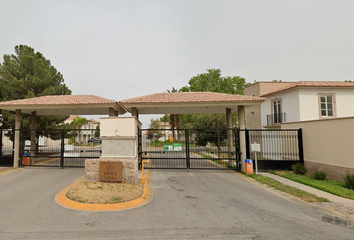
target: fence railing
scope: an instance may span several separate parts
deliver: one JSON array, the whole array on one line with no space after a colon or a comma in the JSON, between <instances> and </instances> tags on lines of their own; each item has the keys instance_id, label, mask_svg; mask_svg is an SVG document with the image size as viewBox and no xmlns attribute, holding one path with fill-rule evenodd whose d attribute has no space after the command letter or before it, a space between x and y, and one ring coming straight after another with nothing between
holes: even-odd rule
<instances>
[{"instance_id":1,"label":"fence railing","mask_svg":"<svg viewBox=\"0 0 354 240\"><path fill-rule=\"evenodd\" d=\"M262 165L263 162L263 168L274 168L275 166L281 168L289 168L293 164L297 162L304 162L303 150L302 133L302 129L291 129L263 130L251 130L245 129L246 147L246 158L251 159L255 159L255 152L251 151L250 145L254 143L260 144L260 152L257 152L257 158Z\"/></svg>"},{"instance_id":2,"label":"fence railing","mask_svg":"<svg viewBox=\"0 0 354 240\"><path fill-rule=\"evenodd\" d=\"M273 114L267 115L267 126L277 125L278 124L286 122L286 113L280 113L276 114Z\"/></svg>"}]
</instances>

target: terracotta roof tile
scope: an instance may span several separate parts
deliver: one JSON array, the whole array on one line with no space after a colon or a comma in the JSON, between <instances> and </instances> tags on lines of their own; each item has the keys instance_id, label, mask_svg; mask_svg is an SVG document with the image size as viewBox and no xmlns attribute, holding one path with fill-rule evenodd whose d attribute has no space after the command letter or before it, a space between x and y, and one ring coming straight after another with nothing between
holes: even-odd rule
<instances>
[{"instance_id":1,"label":"terracotta roof tile","mask_svg":"<svg viewBox=\"0 0 354 240\"><path fill-rule=\"evenodd\" d=\"M0 103L0 106L9 106L14 105L12 106L35 105L77 105L100 104L112 104L117 102L117 101L97 96L91 95L51 95L49 96L45 96L33 98L26 99L22 99L10 101Z\"/></svg>"},{"instance_id":2,"label":"terracotta roof tile","mask_svg":"<svg viewBox=\"0 0 354 240\"><path fill-rule=\"evenodd\" d=\"M273 94L284 91L289 90L294 88L303 87L327 87L344 88L351 87L349 88L354 88L354 83L349 82L329 81L301 81L288 86L284 87L268 93L261 95L261 97Z\"/></svg>"},{"instance_id":3,"label":"terracotta roof tile","mask_svg":"<svg viewBox=\"0 0 354 240\"><path fill-rule=\"evenodd\" d=\"M174 93L160 93L152 94L123 100L119 103L125 104L132 103L185 103L208 102L227 102L258 101L264 101L267 99L260 97L256 97L241 95L226 94L222 93L210 92L176 92Z\"/></svg>"}]
</instances>

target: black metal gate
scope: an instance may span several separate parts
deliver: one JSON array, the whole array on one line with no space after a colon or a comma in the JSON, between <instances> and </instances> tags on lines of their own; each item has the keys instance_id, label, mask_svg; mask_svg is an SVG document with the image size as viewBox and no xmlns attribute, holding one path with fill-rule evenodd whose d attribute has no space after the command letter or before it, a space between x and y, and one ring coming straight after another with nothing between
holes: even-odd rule
<instances>
[{"instance_id":1,"label":"black metal gate","mask_svg":"<svg viewBox=\"0 0 354 240\"><path fill-rule=\"evenodd\" d=\"M9 166L7 167L13 166L13 157L14 141L13 141L15 134L14 135L14 130L10 129L0 129L0 134L1 132L0 139L0 166Z\"/></svg>"},{"instance_id":2,"label":"black metal gate","mask_svg":"<svg viewBox=\"0 0 354 240\"><path fill-rule=\"evenodd\" d=\"M143 129L139 131L138 153L139 151L139 166L141 167L142 161L150 161L144 164L144 168L155 169L232 169L239 170L240 164L240 156L238 136L238 129L180 129L176 130L166 129Z\"/></svg>"},{"instance_id":3,"label":"black metal gate","mask_svg":"<svg viewBox=\"0 0 354 240\"><path fill-rule=\"evenodd\" d=\"M21 165L48 167L85 167L85 160L92 158L100 158L102 151L102 147L101 142L91 142L90 139L97 135L97 129L67 129L41 130L37 129L33 130L29 129L22 129L21 132L20 147ZM36 139L31 142L31 134L33 139Z\"/></svg>"},{"instance_id":4,"label":"black metal gate","mask_svg":"<svg viewBox=\"0 0 354 240\"><path fill-rule=\"evenodd\" d=\"M272 130L268 129L254 130L250 130L246 129L240 131L245 131L246 145L246 159L255 159L255 152L251 152L251 144L255 143L260 144L260 149L261 151L257 153L257 160L259 170L290 170L292 165L296 163L304 163L303 145L302 136L302 129L278 129Z\"/></svg>"}]
</instances>

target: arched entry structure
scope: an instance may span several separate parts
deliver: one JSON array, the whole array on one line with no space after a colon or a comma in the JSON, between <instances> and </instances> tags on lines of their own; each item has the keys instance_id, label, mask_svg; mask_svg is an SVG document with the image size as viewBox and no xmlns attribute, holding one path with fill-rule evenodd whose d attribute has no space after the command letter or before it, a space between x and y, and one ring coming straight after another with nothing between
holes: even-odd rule
<instances>
[{"instance_id":1,"label":"arched entry structure","mask_svg":"<svg viewBox=\"0 0 354 240\"><path fill-rule=\"evenodd\" d=\"M134 116L138 118L140 114L185 114L208 113L226 113L227 128L232 128L232 120L231 115L232 111L238 112L238 121L240 130L245 128L245 108L260 105L266 98L241 95L237 95L211 92L175 92L173 93L157 93L123 100L119 102ZM240 143L241 153L245 154L246 150L246 146L244 132L240 132ZM228 137L228 145L232 147L232 139ZM241 161L242 166L241 167L244 171L244 162ZM242 159L246 158L244 154L241 158Z\"/></svg>"},{"instance_id":2,"label":"arched entry structure","mask_svg":"<svg viewBox=\"0 0 354 240\"><path fill-rule=\"evenodd\" d=\"M21 114L23 113L31 115L31 129L36 129L36 116L39 115L101 115L118 116L118 114L123 114L128 111L117 101L93 95L52 95L50 96L46 96L24 99L2 102L0 102L0 109L16 112L15 131L14 156L14 162L13 167L18 168L19 164L18 164L20 156L20 137L21 121L22 119ZM31 136L31 150L35 149L35 131L32 131Z\"/></svg>"}]
</instances>

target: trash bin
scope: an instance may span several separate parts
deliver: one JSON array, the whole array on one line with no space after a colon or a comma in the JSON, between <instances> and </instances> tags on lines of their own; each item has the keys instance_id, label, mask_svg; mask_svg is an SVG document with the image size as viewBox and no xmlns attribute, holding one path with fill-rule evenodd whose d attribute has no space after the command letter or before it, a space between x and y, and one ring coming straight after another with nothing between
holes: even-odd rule
<instances>
[{"instance_id":1,"label":"trash bin","mask_svg":"<svg viewBox=\"0 0 354 240\"><path fill-rule=\"evenodd\" d=\"M245 159L245 173L248 174L252 174L254 173L253 168L253 160L249 159Z\"/></svg>"},{"instance_id":2,"label":"trash bin","mask_svg":"<svg viewBox=\"0 0 354 240\"><path fill-rule=\"evenodd\" d=\"M23 159L23 164L26 165L30 165L30 153L25 153Z\"/></svg>"}]
</instances>

